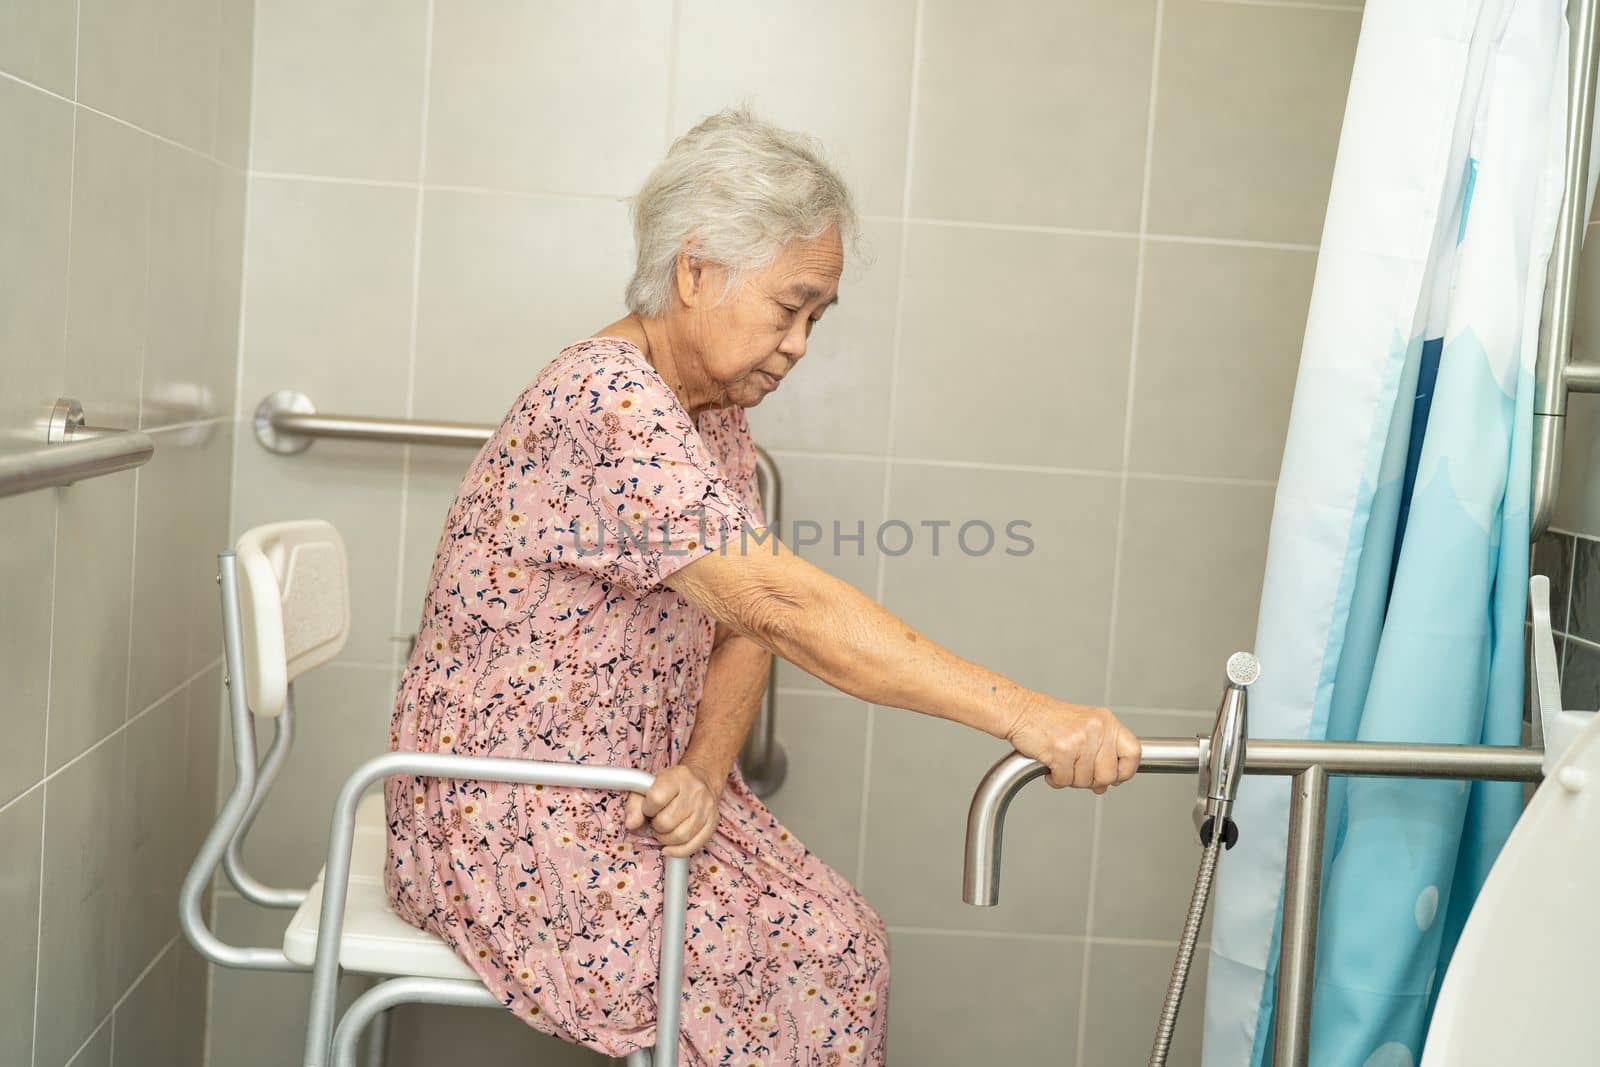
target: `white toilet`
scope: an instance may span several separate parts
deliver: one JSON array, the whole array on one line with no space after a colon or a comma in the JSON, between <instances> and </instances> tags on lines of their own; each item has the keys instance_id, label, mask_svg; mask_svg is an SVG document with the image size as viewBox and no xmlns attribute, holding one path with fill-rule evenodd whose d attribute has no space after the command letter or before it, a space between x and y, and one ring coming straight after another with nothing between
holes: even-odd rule
<instances>
[{"instance_id":1,"label":"white toilet","mask_svg":"<svg viewBox=\"0 0 1600 1067\"><path fill-rule=\"evenodd\" d=\"M1548 579L1532 579L1534 678L1547 755L1545 777L1500 854L1469 917L1442 985L1426 1044L1421 1067L1527 1067L1600 1065L1600 714L1563 711L1548 612Z\"/></svg>"}]
</instances>

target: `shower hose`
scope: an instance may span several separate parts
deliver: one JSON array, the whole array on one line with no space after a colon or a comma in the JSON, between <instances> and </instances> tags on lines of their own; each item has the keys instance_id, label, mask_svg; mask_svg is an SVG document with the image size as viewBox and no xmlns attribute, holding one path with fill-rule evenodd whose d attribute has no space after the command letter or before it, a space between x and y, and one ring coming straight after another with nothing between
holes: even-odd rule
<instances>
[{"instance_id":1,"label":"shower hose","mask_svg":"<svg viewBox=\"0 0 1600 1067\"><path fill-rule=\"evenodd\" d=\"M1203 852L1188 910L1182 936L1174 963L1148 1063L1149 1067L1162 1067L1166 1064L1202 923L1209 900L1221 845L1224 835L1218 832L1210 834Z\"/></svg>"}]
</instances>

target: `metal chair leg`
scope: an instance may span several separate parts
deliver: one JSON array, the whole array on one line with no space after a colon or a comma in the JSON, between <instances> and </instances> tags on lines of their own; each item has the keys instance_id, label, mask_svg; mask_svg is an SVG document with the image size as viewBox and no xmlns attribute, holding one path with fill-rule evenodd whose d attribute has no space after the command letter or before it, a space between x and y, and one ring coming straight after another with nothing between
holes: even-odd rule
<instances>
[{"instance_id":1,"label":"metal chair leg","mask_svg":"<svg viewBox=\"0 0 1600 1067\"><path fill-rule=\"evenodd\" d=\"M625 1062L626 1067L651 1067L652 1061L652 1054L650 1049L641 1049L633 1052L628 1055Z\"/></svg>"},{"instance_id":2,"label":"metal chair leg","mask_svg":"<svg viewBox=\"0 0 1600 1067\"><path fill-rule=\"evenodd\" d=\"M365 1067L386 1067L387 1049L393 1022L393 1010L383 1010L369 1028L366 1053L364 1059Z\"/></svg>"},{"instance_id":3,"label":"metal chair leg","mask_svg":"<svg viewBox=\"0 0 1600 1067\"><path fill-rule=\"evenodd\" d=\"M404 977L383 981L358 997L344 1014L334 1034L331 1067L354 1067L358 1044L363 1033L374 1019L400 1003L425 1003L469 1007L502 1007L498 998L486 987L470 981L413 977Z\"/></svg>"}]
</instances>

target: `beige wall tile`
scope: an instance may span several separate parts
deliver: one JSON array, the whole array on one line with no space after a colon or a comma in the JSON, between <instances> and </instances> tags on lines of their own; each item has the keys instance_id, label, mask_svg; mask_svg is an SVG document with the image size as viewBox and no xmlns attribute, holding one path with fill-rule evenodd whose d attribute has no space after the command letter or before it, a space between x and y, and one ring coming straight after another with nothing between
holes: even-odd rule
<instances>
[{"instance_id":1,"label":"beige wall tile","mask_svg":"<svg viewBox=\"0 0 1600 1067\"><path fill-rule=\"evenodd\" d=\"M1271 487L1196 483L1137 478L1128 481L1110 701L1117 705L1190 709L1215 707L1218 677L1229 653L1253 646L1273 494Z\"/></svg>"},{"instance_id":2,"label":"beige wall tile","mask_svg":"<svg viewBox=\"0 0 1600 1067\"><path fill-rule=\"evenodd\" d=\"M1130 240L916 225L908 244L902 329L894 397L892 452L897 456L1113 470L1121 464L1137 245Z\"/></svg>"},{"instance_id":3,"label":"beige wall tile","mask_svg":"<svg viewBox=\"0 0 1600 1067\"><path fill-rule=\"evenodd\" d=\"M79 112L74 164L69 293L64 362L66 394L80 401L91 425L131 428L138 426L140 383L148 315L148 264L150 256L150 214L154 140L146 135L90 112Z\"/></svg>"},{"instance_id":4,"label":"beige wall tile","mask_svg":"<svg viewBox=\"0 0 1600 1067\"><path fill-rule=\"evenodd\" d=\"M646 0L604 0L575 7L557 2L486 2L440 6L435 13L426 175L430 183L555 192L631 195L661 155L665 126L671 7Z\"/></svg>"},{"instance_id":5,"label":"beige wall tile","mask_svg":"<svg viewBox=\"0 0 1600 1067\"><path fill-rule=\"evenodd\" d=\"M64 1064L105 1017L127 986L119 981L118 948L123 941L117 926L123 914L120 902L130 849L117 816L124 798L125 733L120 733L49 781L46 791L41 933L38 981L36 1064Z\"/></svg>"},{"instance_id":6,"label":"beige wall tile","mask_svg":"<svg viewBox=\"0 0 1600 1067\"><path fill-rule=\"evenodd\" d=\"M879 554L873 540L884 515L884 482L887 467L883 460L822 457L780 452L773 457L781 484L779 537L798 555L869 596L876 597ZM826 690L826 684L784 660L778 667L781 685ZM852 541L859 525L864 537L861 545ZM799 544L817 537L821 539L816 544ZM834 535L836 522L840 536L836 543ZM763 440L756 430L757 443Z\"/></svg>"},{"instance_id":7,"label":"beige wall tile","mask_svg":"<svg viewBox=\"0 0 1600 1067\"><path fill-rule=\"evenodd\" d=\"M925 8L910 206L914 216L1128 231L1138 228L1154 39L1154 0L1008 0L986 4L936 0Z\"/></svg>"},{"instance_id":8,"label":"beige wall tile","mask_svg":"<svg viewBox=\"0 0 1600 1067\"><path fill-rule=\"evenodd\" d=\"M900 932L892 933L889 1062L911 1064L994 1064L1072 1062L1075 1048L1083 945L1071 942Z\"/></svg>"},{"instance_id":9,"label":"beige wall tile","mask_svg":"<svg viewBox=\"0 0 1600 1067\"><path fill-rule=\"evenodd\" d=\"M77 5L64 3L57 0L14 0L0 7L0 70L66 97L73 97L76 55Z\"/></svg>"},{"instance_id":10,"label":"beige wall tile","mask_svg":"<svg viewBox=\"0 0 1600 1067\"><path fill-rule=\"evenodd\" d=\"M219 665L207 669L189 684L187 694L188 721L185 734L187 777L185 868L185 874L221 807L218 784L221 759L226 758L231 765L232 752L231 739L223 727L225 711L222 669Z\"/></svg>"},{"instance_id":11,"label":"beige wall tile","mask_svg":"<svg viewBox=\"0 0 1600 1067\"><path fill-rule=\"evenodd\" d=\"M1144 472L1266 480L1278 477L1315 267L1316 253L1241 247L1154 242L1147 245L1139 349L1135 374L1130 469Z\"/></svg>"},{"instance_id":12,"label":"beige wall tile","mask_svg":"<svg viewBox=\"0 0 1600 1067\"><path fill-rule=\"evenodd\" d=\"M349 556L352 631L340 659L346 662L372 664L389 663L393 649L392 630L400 516L401 450L393 446L361 442L319 440L309 451L292 457L269 453L259 445L248 422L238 427L232 538L262 523L313 518L326 519L339 529Z\"/></svg>"},{"instance_id":13,"label":"beige wall tile","mask_svg":"<svg viewBox=\"0 0 1600 1067\"><path fill-rule=\"evenodd\" d=\"M195 965L200 959L181 937L131 990L127 998L115 1012L111 1067L153 1067L158 1064L176 1067L202 1067L204 1047L203 1014L194 1010L197 1003L203 1004L205 996L204 970ZM194 975L201 977L197 989Z\"/></svg>"},{"instance_id":14,"label":"beige wall tile","mask_svg":"<svg viewBox=\"0 0 1600 1067\"><path fill-rule=\"evenodd\" d=\"M328 825L339 788L360 763L387 750L388 728L395 690L388 668L346 667L336 663L307 674L295 683L297 741L247 840L244 850L247 868L268 885L309 886L326 860ZM259 750L264 751L272 736L272 724L258 722Z\"/></svg>"},{"instance_id":15,"label":"beige wall tile","mask_svg":"<svg viewBox=\"0 0 1600 1067\"><path fill-rule=\"evenodd\" d=\"M526 1067L531 1063L544 1067L603 1067L617 1062L590 1050L535 1031L509 1012L489 1009L450 1008L435 1006L407 1006L396 1013L387 1067L427 1067L459 1057L463 1049L470 1049L474 1067Z\"/></svg>"},{"instance_id":16,"label":"beige wall tile","mask_svg":"<svg viewBox=\"0 0 1600 1067\"><path fill-rule=\"evenodd\" d=\"M224 360L213 350L208 325L212 292L212 252L217 221L215 205L219 169L214 162L158 141L155 146L150 222L148 282L148 313L143 374L141 424L143 428L192 421L216 413L223 398L207 395L212 384L222 377L209 372Z\"/></svg>"},{"instance_id":17,"label":"beige wall tile","mask_svg":"<svg viewBox=\"0 0 1600 1067\"><path fill-rule=\"evenodd\" d=\"M220 21L217 0L80 0L78 101L210 155L216 127Z\"/></svg>"},{"instance_id":18,"label":"beige wall tile","mask_svg":"<svg viewBox=\"0 0 1600 1067\"><path fill-rule=\"evenodd\" d=\"M409 346L416 195L414 190L254 178L250 184L241 409L245 417L268 392L288 388L308 394L320 410L385 415L403 414Z\"/></svg>"},{"instance_id":19,"label":"beige wall tile","mask_svg":"<svg viewBox=\"0 0 1600 1067\"><path fill-rule=\"evenodd\" d=\"M1148 1058L1177 947L1096 943L1089 947L1090 958L1085 1040L1082 1063L1086 1065L1134 1064ZM1167 1064L1171 1067L1200 1067L1205 978L1208 954L1203 948L1196 952Z\"/></svg>"},{"instance_id":20,"label":"beige wall tile","mask_svg":"<svg viewBox=\"0 0 1600 1067\"><path fill-rule=\"evenodd\" d=\"M0 537L0 586L6 590L7 610L0 614L0 676L8 679L4 705L8 726L7 744L0 746L0 806L34 785L43 776L50 662L51 620L53 610L55 545L58 501L54 492L35 492L6 499L6 534Z\"/></svg>"},{"instance_id":21,"label":"beige wall tile","mask_svg":"<svg viewBox=\"0 0 1600 1067\"><path fill-rule=\"evenodd\" d=\"M1153 232L1306 243L1319 242L1360 21L1359 14L1317 9L1174 0L1165 7L1151 176L1148 228Z\"/></svg>"},{"instance_id":22,"label":"beige wall tile","mask_svg":"<svg viewBox=\"0 0 1600 1067\"><path fill-rule=\"evenodd\" d=\"M20 1065L31 1061L34 1027L35 978L37 969L38 919L41 905L40 856L44 816L44 788L38 788L0 810L0 854L6 857L6 876L0 880L0 943L6 944L6 966L0 969L0 1062Z\"/></svg>"},{"instance_id":23,"label":"beige wall tile","mask_svg":"<svg viewBox=\"0 0 1600 1067\"><path fill-rule=\"evenodd\" d=\"M299 1061L303 1053L310 992L310 976L302 973L268 973L216 967L212 968L212 986L206 1062L217 1067L278 1067ZM223 940L233 944L281 947L284 912L259 908L230 893L217 894L215 927ZM341 1015L355 997L372 985L371 979L348 975L341 978L337 1005Z\"/></svg>"},{"instance_id":24,"label":"beige wall tile","mask_svg":"<svg viewBox=\"0 0 1600 1067\"><path fill-rule=\"evenodd\" d=\"M1202 850L1190 816L1197 786L1194 775L1141 775L1107 793L1102 809L1091 936L1176 941L1180 935ZM1189 737L1210 733L1211 721L1204 716L1118 710L1119 718L1140 737Z\"/></svg>"},{"instance_id":25,"label":"beige wall tile","mask_svg":"<svg viewBox=\"0 0 1600 1067\"><path fill-rule=\"evenodd\" d=\"M229 532L234 439L234 427L231 421L222 421L180 433L184 447L195 451L193 492L196 499L190 506L188 519L196 528L183 539L190 545L182 560L178 588L189 607L188 642L188 673L199 671L222 656L222 643L217 554L230 546Z\"/></svg>"},{"instance_id":26,"label":"beige wall tile","mask_svg":"<svg viewBox=\"0 0 1600 1067\"><path fill-rule=\"evenodd\" d=\"M1006 743L950 721L895 709L877 708L874 712L869 770L866 848L861 890L890 926L1080 935L1084 933L1095 800L1090 793L1057 791L1042 785L1022 791L1008 811L999 906L981 908L961 902L966 817L973 791L990 768L1013 750ZM906 976L896 959L896 975Z\"/></svg>"},{"instance_id":27,"label":"beige wall tile","mask_svg":"<svg viewBox=\"0 0 1600 1067\"><path fill-rule=\"evenodd\" d=\"M68 1062L66 1067L110 1067L113 1038L113 1028L108 1024L100 1026Z\"/></svg>"},{"instance_id":28,"label":"beige wall tile","mask_svg":"<svg viewBox=\"0 0 1600 1067\"><path fill-rule=\"evenodd\" d=\"M215 555L225 544L205 542L202 538L217 531L215 525L201 520L228 496L225 472L208 471L207 454L187 430L154 432L155 454L141 470L133 536L134 548L129 714L135 716L188 680L191 672L192 631L218 614L214 609L208 617L197 614L196 578L215 575ZM213 424L208 428L211 439L226 441L227 427Z\"/></svg>"},{"instance_id":29,"label":"beige wall tile","mask_svg":"<svg viewBox=\"0 0 1600 1067\"><path fill-rule=\"evenodd\" d=\"M423 0L365 0L328 4L307 0L259 0L255 28L253 170L412 181L418 177L428 6Z\"/></svg>"},{"instance_id":30,"label":"beige wall tile","mask_svg":"<svg viewBox=\"0 0 1600 1067\"><path fill-rule=\"evenodd\" d=\"M50 714L47 744L48 768L56 770L125 722L126 715L133 543L129 534L134 518L136 472L124 472L80 482L61 492L56 546L52 632Z\"/></svg>"},{"instance_id":31,"label":"beige wall tile","mask_svg":"<svg viewBox=\"0 0 1600 1067\"><path fill-rule=\"evenodd\" d=\"M30 146L28 151L0 153L0 233L5 233L5 254L0 256L0 428L29 442L43 440L43 432L34 425L46 418L62 388L62 330L67 294L67 238L73 153L73 105L8 80L0 79L0 143Z\"/></svg>"},{"instance_id":32,"label":"beige wall tile","mask_svg":"<svg viewBox=\"0 0 1600 1067\"><path fill-rule=\"evenodd\" d=\"M868 706L845 695L784 690L778 694L777 736L788 757L788 773L781 788L763 801L804 845L847 878L854 878L857 864Z\"/></svg>"},{"instance_id":33,"label":"beige wall tile","mask_svg":"<svg viewBox=\"0 0 1600 1067\"><path fill-rule=\"evenodd\" d=\"M519 393L562 348L595 333L627 312L621 297L632 268L633 245L625 204L594 200L428 191L424 211L416 366L416 407L420 416L499 424Z\"/></svg>"},{"instance_id":34,"label":"beige wall tile","mask_svg":"<svg viewBox=\"0 0 1600 1067\"><path fill-rule=\"evenodd\" d=\"M253 41L256 7L254 0L219 0L219 55L217 121L215 152L217 158L231 167L241 169L248 165L250 141Z\"/></svg>"},{"instance_id":35,"label":"beige wall tile","mask_svg":"<svg viewBox=\"0 0 1600 1067\"><path fill-rule=\"evenodd\" d=\"M207 308L205 357L200 370L200 388L192 407L220 414L231 414L239 371L240 329L247 178L220 166L216 176L210 251L210 295Z\"/></svg>"},{"instance_id":36,"label":"beige wall tile","mask_svg":"<svg viewBox=\"0 0 1600 1067\"><path fill-rule=\"evenodd\" d=\"M894 325L899 279L901 226L896 223L869 221L863 225L861 254L848 258L840 287L840 304L828 310L812 332L804 358L785 379L779 391L748 412L753 436L764 447L882 455L887 445L888 424L886 420L895 337Z\"/></svg>"},{"instance_id":37,"label":"beige wall tile","mask_svg":"<svg viewBox=\"0 0 1600 1067\"><path fill-rule=\"evenodd\" d=\"M1075 701L1093 703L1103 699L1111 590L1110 560L1115 539L1117 483L1111 478L896 464L892 468L888 520L908 523L914 534L909 553L885 559L884 605L943 645L1021 683ZM984 521L994 530L994 547L984 554L968 555L959 539L961 526ZM975 526L968 530L966 548L977 554L985 547L984 530ZM888 549L899 550L906 532L891 528L884 536ZM934 556L934 530L923 523L947 520ZM1007 534L1011 522L1031 523Z\"/></svg>"},{"instance_id":38,"label":"beige wall tile","mask_svg":"<svg viewBox=\"0 0 1600 1067\"><path fill-rule=\"evenodd\" d=\"M124 837L123 865L114 879L118 901L114 939L116 946L115 988L126 991L178 931L176 900L188 865L194 856L188 852L185 816L190 768L187 761L188 689L181 687L154 709L129 724L126 733L126 760L122 793L115 808L104 814L117 822L117 832Z\"/></svg>"},{"instance_id":39,"label":"beige wall tile","mask_svg":"<svg viewBox=\"0 0 1600 1067\"><path fill-rule=\"evenodd\" d=\"M818 137L851 188L860 210L871 215L899 214L902 207L915 7L910 0L865 4L837 0L807 5L803 17L782 8L724 0L689 0L680 7L672 129L678 136L715 111L747 101L765 119Z\"/></svg>"},{"instance_id":40,"label":"beige wall tile","mask_svg":"<svg viewBox=\"0 0 1600 1067\"><path fill-rule=\"evenodd\" d=\"M407 472L402 554L399 579L401 591L391 635L391 652L403 662L409 651L409 641L399 639L413 637L419 630L427 588L448 511L454 500L459 484L475 455L473 450L465 448L415 448Z\"/></svg>"}]
</instances>

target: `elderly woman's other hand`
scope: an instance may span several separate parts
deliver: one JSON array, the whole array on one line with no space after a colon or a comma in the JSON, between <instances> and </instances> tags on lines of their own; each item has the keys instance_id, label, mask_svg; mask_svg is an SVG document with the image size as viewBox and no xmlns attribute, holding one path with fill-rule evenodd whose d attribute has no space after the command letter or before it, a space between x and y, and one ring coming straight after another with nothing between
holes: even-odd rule
<instances>
[{"instance_id":1,"label":"elderly woman's other hand","mask_svg":"<svg viewBox=\"0 0 1600 1067\"><path fill-rule=\"evenodd\" d=\"M1073 787L1090 789L1102 795L1109 787L1130 779L1137 769L1141 750L1140 741L1108 709L1073 704L1046 697L1024 710L1006 737L1017 751L1046 765L1049 769L1048 781L1053 788Z\"/></svg>"},{"instance_id":2,"label":"elderly woman's other hand","mask_svg":"<svg viewBox=\"0 0 1600 1067\"><path fill-rule=\"evenodd\" d=\"M709 772L693 764L679 764L659 772L648 792L630 794L626 809L625 827L630 830L640 829L647 820L668 857L686 857L696 852L713 838L718 819L718 806L725 777L719 780Z\"/></svg>"}]
</instances>

